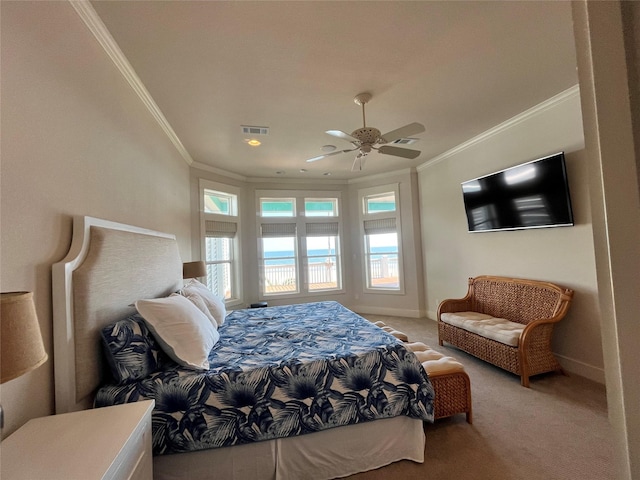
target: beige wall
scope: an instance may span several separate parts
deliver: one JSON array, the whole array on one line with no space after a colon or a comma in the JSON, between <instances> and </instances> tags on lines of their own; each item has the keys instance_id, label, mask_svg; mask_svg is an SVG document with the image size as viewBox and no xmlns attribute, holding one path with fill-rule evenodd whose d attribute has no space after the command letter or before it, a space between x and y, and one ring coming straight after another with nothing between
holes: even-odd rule
<instances>
[{"instance_id":1,"label":"beige wall","mask_svg":"<svg viewBox=\"0 0 640 480\"><path fill-rule=\"evenodd\" d=\"M1 31L2 77L1 92L2 162L0 166L1 222L0 258L2 291L23 290L33 291L49 362L33 372L2 385L0 392L6 423L2 433L6 436L31 418L53 413L53 367L51 293L51 265L64 257L70 245L72 215L88 215L177 234L183 258L191 257L189 211L189 168L82 22L68 2L3 2L1 6Z\"/></svg>"},{"instance_id":2,"label":"beige wall","mask_svg":"<svg viewBox=\"0 0 640 480\"><path fill-rule=\"evenodd\" d=\"M557 327L554 337L553 347L565 369L604 383L604 377L593 241L588 186L588 172L583 138L579 91L574 88L527 112L453 153L419 168L423 244L428 312L434 320L439 300L463 297L467 289L467 278L483 274L493 274L550 281L575 290L574 300L568 315ZM468 233L460 183L486 174L558 151L566 151L567 170L576 226L513 231Z\"/></svg>"},{"instance_id":3,"label":"beige wall","mask_svg":"<svg viewBox=\"0 0 640 480\"><path fill-rule=\"evenodd\" d=\"M632 119L632 126L635 132L640 131L640 96L638 93L640 86L640 2L636 1L627 1L622 3L622 21L624 33L624 39L626 54L628 83L631 94L629 100L631 105ZM638 183L640 186L640 137L634 138Z\"/></svg>"}]
</instances>

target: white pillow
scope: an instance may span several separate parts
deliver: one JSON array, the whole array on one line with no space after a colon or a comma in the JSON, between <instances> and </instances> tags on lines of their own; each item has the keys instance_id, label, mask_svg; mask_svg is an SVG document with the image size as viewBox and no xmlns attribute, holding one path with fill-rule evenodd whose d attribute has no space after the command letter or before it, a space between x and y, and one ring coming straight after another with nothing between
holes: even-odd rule
<instances>
[{"instance_id":1,"label":"white pillow","mask_svg":"<svg viewBox=\"0 0 640 480\"><path fill-rule=\"evenodd\" d=\"M134 305L144 319L162 348L170 357L180 365L200 370L209 370L208 354L219 339L219 334L208 319L191 301L179 295L169 297L150 300L138 300Z\"/></svg>"},{"instance_id":2,"label":"white pillow","mask_svg":"<svg viewBox=\"0 0 640 480\"><path fill-rule=\"evenodd\" d=\"M185 296L194 293L198 294L203 300L209 310L209 311L220 327L223 324L226 316L226 309L224 301L210 290L203 284L197 280L192 279L182 288L181 293Z\"/></svg>"},{"instance_id":3,"label":"white pillow","mask_svg":"<svg viewBox=\"0 0 640 480\"><path fill-rule=\"evenodd\" d=\"M198 293L192 292L187 292L183 296L193 303L209 320L212 324L214 328L218 329L218 325L215 319L211 314L209 310L202 297ZM172 292L171 296L176 295L180 295Z\"/></svg>"}]
</instances>

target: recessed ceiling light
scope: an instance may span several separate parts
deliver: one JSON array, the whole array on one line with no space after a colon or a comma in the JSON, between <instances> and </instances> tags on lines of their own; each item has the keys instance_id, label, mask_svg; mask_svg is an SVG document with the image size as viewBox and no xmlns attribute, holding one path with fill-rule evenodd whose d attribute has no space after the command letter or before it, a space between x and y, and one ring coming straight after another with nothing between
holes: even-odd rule
<instances>
[{"instance_id":1,"label":"recessed ceiling light","mask_svg":"<svg viewBox=\"0 0 640 480\"><path fill-rule=\"evenodd\" d=\"M307 169L301 168L300 171L300 173L304 173L307 172Z\"/></svg>"},{"instance_id":2,"label":"recessed ceiling light","mask_svg":"<svg viewBox=\"0 0 640 480\"><path fill-rule=\"evenodd\" d=\"M261 145L261 142L259 140L255 139L245 139L245 142L249 144L251 146L257 146Z\"/></svg>"},{"instance_id":3,"label":"recessed ceiling light","mask_svg":"<svg viewBox=\"0 0 640 480\"><path fill-rule=\"evenodd\" d=\"M331 172L326 172L322 174L325 176L330 176L331 174Z\"/></svg>"},{"instance_id":4,"label":"recessed ceiling light","mask_svg":"<svg viewBox=\"0 0 640 480\"><path fill-rule=\"evenodd\" d=\"M325 145L321 147L321 150L324 152L331 152L335 150L336 150L336 146L332 145Z\"/></svg>"}]
</instances>

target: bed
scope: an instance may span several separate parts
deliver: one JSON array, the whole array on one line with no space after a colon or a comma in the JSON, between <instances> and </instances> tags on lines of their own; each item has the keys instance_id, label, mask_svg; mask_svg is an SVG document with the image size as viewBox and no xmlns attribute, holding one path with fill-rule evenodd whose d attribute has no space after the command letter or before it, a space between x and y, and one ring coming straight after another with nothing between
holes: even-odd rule
<instances>
[{"instance_id":1,"label":"bed","mask_svg":"<svg viewBox=\"0 0 640 480\"><path fill-rule=\"evenodd\" d=\"M119 322L137 317L133 304L141 299L166 298L182 289L182 264L174 235L88 217L74 217L72 245L66 258L53 266L54 334L57 413L150 398L157 400L153 415L154 445L154 479L195 478L265 479L336 478L383 466L399 460L424 461L424 421L433 421L433 389L415 356L396 339L336 302L316 302L308 304L232 311L216 331L220 338L207 356L208 370L193 371L157 355L159 368L143 378L124 384L113 384L101 345L101 333ZM191 406L171 407L156 393L166 391L168 385L190 385L188 396L202 400ZM251 385L251 398L240 403L223 393L232 387Z\"/></svg>"}]
</instances>

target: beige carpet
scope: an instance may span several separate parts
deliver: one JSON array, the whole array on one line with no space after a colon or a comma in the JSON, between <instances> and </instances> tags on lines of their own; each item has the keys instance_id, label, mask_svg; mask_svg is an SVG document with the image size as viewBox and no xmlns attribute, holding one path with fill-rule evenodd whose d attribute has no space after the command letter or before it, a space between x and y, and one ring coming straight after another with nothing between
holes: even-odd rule
<instances>
[{"instance_id":1,"label":"beige carpet","mask_svg":"<svg viewBox=\"0 0 640 480\"><path fill-rule=\"evenodd\" d=\"M490 365L447 345L440 347L437 342L437 324L429 319L411 319L373 315L362 315L372 321L380 320L408 335L410 341L421 341L441 352L452 356L463 363L470 377L473 401L473 425L466 424L464 414L425 425L426 440L425 461L422 465L405 460L377 470L347 477L354 480L393 479L398 480L423 479L500 480L504 479L543 480L616 480L612 443L612 430L607 419L605 386L580 377L549 374L532 377L530 388L521 387L519 377Z\"/></svg>"}]
</instances>

